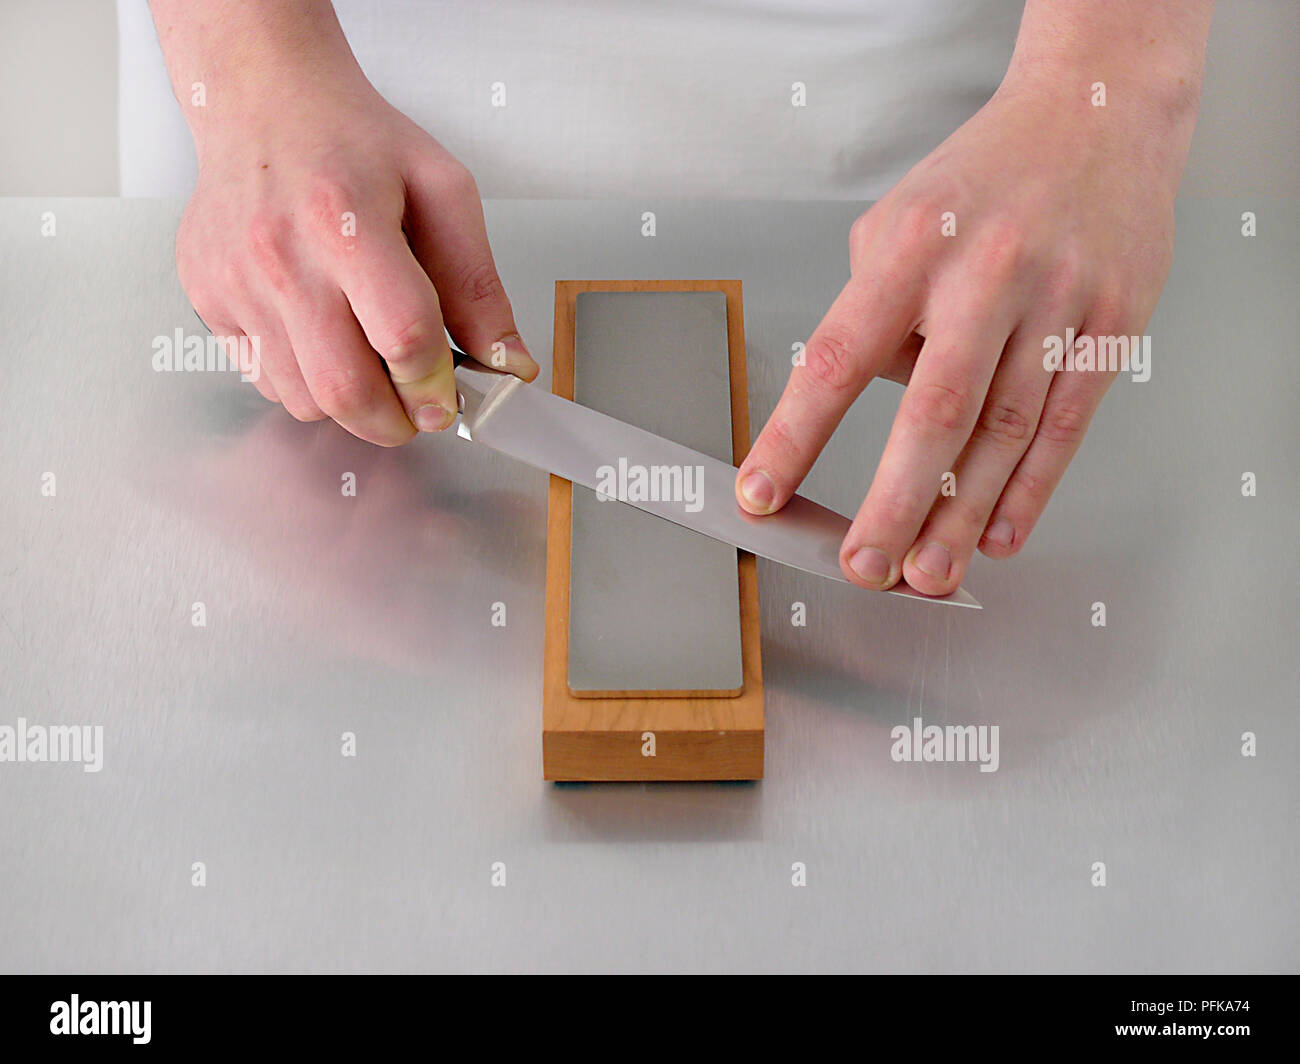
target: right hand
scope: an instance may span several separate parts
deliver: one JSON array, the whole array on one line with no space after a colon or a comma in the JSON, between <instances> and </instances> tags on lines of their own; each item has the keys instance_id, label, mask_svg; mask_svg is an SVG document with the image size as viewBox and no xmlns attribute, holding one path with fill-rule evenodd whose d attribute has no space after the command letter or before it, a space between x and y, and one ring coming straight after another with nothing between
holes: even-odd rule
<instances>
[{"instance_id":1,"label":"right hand","mask_svg":"<svg viewBox=\"0 0 1300 1064\"><path fill-rule=\"evenodd\" d=\"M254 92L256 103L217 114L213 106L195 134L200 176L177 233L177 263L181 281L199 317L217 335L257 337L257 390L304 422L330 417L359 438L385 446L401 445L420 431L439 431L452 423L458 406L453 365L443 326L475 360L532 381L540 371L521 340L489 247L478 190L468 170L428 134L387 103L363 77L334 77L303 84L283 77L277 90Z\"/></svg>"}]
</instances>

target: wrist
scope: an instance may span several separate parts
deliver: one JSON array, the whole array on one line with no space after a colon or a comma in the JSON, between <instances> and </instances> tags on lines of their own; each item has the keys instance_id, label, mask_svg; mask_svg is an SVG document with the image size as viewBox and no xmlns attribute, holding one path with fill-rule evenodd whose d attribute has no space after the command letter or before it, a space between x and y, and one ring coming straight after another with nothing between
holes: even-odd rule
<instances>
[{"instance_id":1,"label":"wrist","mask_svg":"<svg viewBox=\"0 0 1300 1064\"><path fill-rule=\"evenodd\" d=\"M1088 49L1068 40L1026 41L1022 38L994 99L1003 103L1031 107L1038 120L1059 128L1065 149L1078 157L1123 158L1142 163L1142 169L1166 187L1172 200L1185 164L1199 105L1203 65L1200 56L1180 47L1159 47L1149 43L1142 49Z\"/></svg>"},{"instance_id":2,"label":"wrist","mask_svg":"<svg viewBox=\"0 0 1300 1064\"><path fill-rule=\"evenodd\" d=\"M202 164L205 156L272 142L287 124L329 109L331 102L354 100L375 93L355 59L328 0L289 3L284 0L261 0L255 5L236 0L186 0L178 9L177 0L153 0L153 13L173 86Z\"/></svg>"},{"instance_id":3,"label":"wrist","mask_svg":"<svg viewBox=\"0 0 1300 1064\"><path fill-rule=\"evenodd\" d=\"M998 92L1002 97L1026 92L1071 112L1085 113L1088 108L1103 106L1119 117L1154 134L1174 134L1193 127L1199 106L1202 76L1202 67L1179 56L1148 55L1128 61L1123 57L1109 56L1103 61L1090 61L1087 56L1062 55L1051 50L1017 48Z\"/></svg>"},{"instance_id":4,"label":"wrist","mask_svg":"<svg viewBox=\"0 0 1300 1064\"><path fill-rule=\"evenodd\" d=\"M1097 106L1098 86L1104 86L1105 105L1112 115L1136 124L1152 135L1190 135L1199 102L1213 0L1180 0L1175 4L1152 3L1147 0L1027 0L1013 56L1003 85L1011 92L1023 88L1067 107Z\"/></svg>"},{"instance_id":5,"label":"wrist","mask_svg":"<svg viewBox=\"0 0 1300 1064\"><path fill-rule=\"evenodd\" d=\"M285 132L322 125L338 115L340 107L376 95L375 91L354 62L304 62L302 56L284 57L263 56L249 62L237 78L223 80L221 96L214 101L210 91L206 107L185 107L187 120L201 168L206 158L237 156L245 151L262 152L281 144L288 146L292 139Z\"/></svg>"}]
</instances>

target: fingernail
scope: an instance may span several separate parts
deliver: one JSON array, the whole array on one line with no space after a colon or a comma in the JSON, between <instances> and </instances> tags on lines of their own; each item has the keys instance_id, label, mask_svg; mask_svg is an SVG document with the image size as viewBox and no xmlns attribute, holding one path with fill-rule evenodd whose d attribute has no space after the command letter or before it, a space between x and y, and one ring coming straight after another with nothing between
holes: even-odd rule
<instances>
[{"instance_id":1,"label":"fingernail","mask_svg":"<svg viewBox=\"0 0 1300 1064\"><path fill-rule=\"evenodd\" d=\"M419 429L426 432L438 432L448 427L454 418L453 414L437 404L427 404L417 409L414 414L414 422Z\"/></svg>"},{"instance_id":2,"label":"fingernail","mask_svg":"<svg viewBox=\"0 0 1300 1064\"><path fill-rule=\"evenodd\" d=\"M1014 539L1014 526L1007 518L998 518L985 532L985 539L998 546L1010 547Z\"/></svg>"},{"instance_id":3,"label":"fingernail","mask_svg":"<svg viewBox=\"0 0 1300 1064\"><path fill-rule=\"evenodd\" d=\"M761 471L754 471L745 476L741 483L741 493L745 501L758 513L767 513L771 511L775 495L774 484L768 475Z\"/></svg>"},{"instance_id":4,"label":"fingernail","mask_svg":"<svg viewBox=\"0 0 1300 1064\"><path fill-rule=\"evenodd\" d=\"M948 579L951 567L951 557L947 548L937 543L929 543L915 556L914 563L918 569L924 573L937 579Z\"/></svg>"},{"instance_id":5,"label":"fingernail","mask_svg":"<svg viewBox=\"0 0 1300 1064\"><path fill-rule=\"evenodd\" d=\"M494 368L502 369L517 373L527 380L532 380L540 370L521 337L516 333L503 337L493 345L489 361Z\"/></svg>"},{"instance_id":6,"label":"fingernail","mask_svg":"<svg viewBox=\"0 0 1300 1064\"><path fill-rule=\"evenodd\" d=\"M891 575L892 563L884 552L875 548L861 548L851 556L849 563L854 572L866 583L883 586Z\"/></svg>"}]
</instances>

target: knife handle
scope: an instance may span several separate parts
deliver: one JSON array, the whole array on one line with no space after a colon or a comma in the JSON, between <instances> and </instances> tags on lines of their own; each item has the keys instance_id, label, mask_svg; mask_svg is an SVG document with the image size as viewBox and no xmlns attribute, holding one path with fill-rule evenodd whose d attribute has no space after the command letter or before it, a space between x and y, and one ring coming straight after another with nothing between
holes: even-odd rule
<instances>
[{"instance_id":1,"label":"knife handle","mask_svg":"<svg viewBox=\"0 0 1300 1064\"><path fill-rule=\"evenodd\" d=\"M473 422L491 391L506 378L519 380L512 374L483 365L453 345L449 345L453 354L454 372L456 381L459 414L468 422Z\"/></svg>"}]
</instances>

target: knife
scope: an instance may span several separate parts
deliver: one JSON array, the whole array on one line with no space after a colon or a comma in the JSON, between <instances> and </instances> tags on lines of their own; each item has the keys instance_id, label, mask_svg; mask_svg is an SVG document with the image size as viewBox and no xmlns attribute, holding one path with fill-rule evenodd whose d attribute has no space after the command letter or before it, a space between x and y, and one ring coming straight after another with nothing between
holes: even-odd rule
<instances>
[{"instance_id":1,"label":"knife","mask_svg":"<svg viewBox=\"0 0 1300 1064\"><path fill-rule=\"evenodd\" d=\"M619 498L641 510L762 557L846 584L839 562L839 549L850 524L849 519L800 495L793 496L780 511L757 517L743 510L734 498L736 467L529 384L510 374L481 365L453 346L460 415L458 435L534 467L595 490L600 490L603 470L625 460L627 467L693 469L699 477L693 501ZM948 605L982 609L977 600L962 587L944 597L925 595L900 581L888 593Z\"/></svg>"}]
</instances>

